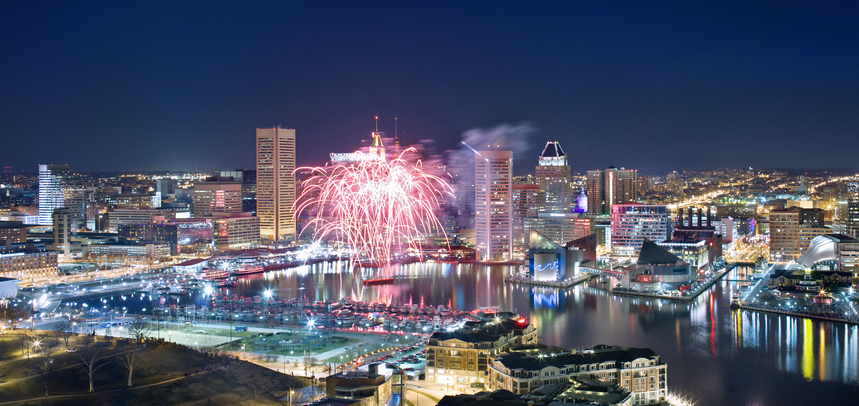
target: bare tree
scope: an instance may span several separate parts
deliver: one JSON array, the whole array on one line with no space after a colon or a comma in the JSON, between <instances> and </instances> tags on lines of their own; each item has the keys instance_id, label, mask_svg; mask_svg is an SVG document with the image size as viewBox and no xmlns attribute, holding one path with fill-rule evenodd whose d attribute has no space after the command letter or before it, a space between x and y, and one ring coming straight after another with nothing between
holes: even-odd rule
<instances>
[{"instance_id":1,"label":"bare tree","mask_svg":"<svg viewBox=\"0 0 859 406\"><path fill-rule=\"evenodd\" d=\"M19 334L17 341L21 344L21 355L23 356L26 350L27 357L29 360L30 356L30 349L34 342L35 343L37 339L37 335L31 332L24 330L22 330Z\"/></svg>"},{"instance_id":2,"label":"bare tree","mask_svg":"<svg viewBox=\"0 0 859 406\"><path fill-rule=\"evenodd\" d=\"M137 342L122 341L119 345L117 356L123 364L127 372L128 379L127 384L128 388L132 386L132 378L134 370L139 364L145 360L147 349L146 344L141 344Z\"/></svg>"},{"instance_id":3,"label":"bare tree","mask_svg":"<svg viewBox=\"0 0 859 406\"><path fill-rule=\"evenodd\" d=\"M96 371L103 366L109 363L113 354L108 353L106 347L91 347L87 346L79 351L77 353L83 362L81 366L84 371L87 375L89 380L89 391L90 393L94 391L93 386L93 376Z\"/></svg>"},{"instance_id":4,"label":"bare tree","mask_svg":"<svg viewBox=\"0 0 859 406\"><path fill-rule=\"evenodd\" d=\"M136 317L133 321L129 322L126 326L126 330L131 338L136 339L137 343L141 343L151 330L151 327L149 322L140 317Z\"/></svg>"},{"instance_id":5,"label":"bare tree","mask_svg":"<svg viewBox=\"0 0 859 406\"><path fill-rule=\"evenodd\" d=\"M70 320L63 318L54 325L54 331L56 332L57 336L63 339L66 349L68 346L69 338L74 334L72 330L72 323Z\"/></svg>"},{"instance_id":6,"label":"bare tree","mask_svg":"<svg viewBox=\"0 0 859 406\"><path fill-rule=\"evenodd\" d=\"M48 396L48 384L52 377L52 374L58 365L55 362L56 356L59 352L59 341L55 339L40 340L39 345L34 347L34 351L35 357L29 361L28 366L29 370L39 377L43 382L45 389L45 396Z\"/></svg>"}]
</instances>

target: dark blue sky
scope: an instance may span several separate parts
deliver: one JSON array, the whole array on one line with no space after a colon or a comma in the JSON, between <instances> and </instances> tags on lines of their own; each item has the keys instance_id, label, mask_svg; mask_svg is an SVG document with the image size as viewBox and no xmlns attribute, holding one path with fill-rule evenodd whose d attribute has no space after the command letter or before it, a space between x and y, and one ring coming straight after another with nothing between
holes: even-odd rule
<instances>
[{"instance_id":1,"label":"dark blue sky","mask_svg":"<svg viewBox=\"0 0 859 406\"><path fill-rule=\"evenodd\" d=\"M252 166L254 128L279 125L297 129L299 165L323 164L329 151L353 151L372 129L374 115L380 116L382 130L391 131L396 116L404 144L432 137L440 150L454 147L466 129L527 121L537 130L531 136L532 151L517 156L517 173L531 172L545 140L559 140L569 154L574 171L620 165L655 174L671 170L735 167L855 167L859 138L859 5L776 2L645 2L422 2L180 2L66 2L0 1L0 165L33 172L38 163L68 163L78 170L221 169Z\"/></svg>"}]
</instances>

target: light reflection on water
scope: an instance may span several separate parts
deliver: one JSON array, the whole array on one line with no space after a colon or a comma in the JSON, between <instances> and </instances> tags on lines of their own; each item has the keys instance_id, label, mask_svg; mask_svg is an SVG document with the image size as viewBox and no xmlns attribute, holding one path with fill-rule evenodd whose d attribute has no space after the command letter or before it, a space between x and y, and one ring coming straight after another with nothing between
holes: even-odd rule
<instances>
[{"instance_id":1,"label":"light reflection on water","mask_svg":"<svg viewBox=\"0 0 859 406\"><path fill-rule=\"evenodd\" d=\"M568 348L587 348L601 343L652 348L669 364L669 389L693 396L698 404L799 404L817 399L827 382L837 382L840 386L825 388L836 396L846 393L856 396L859 373L859 326L729 309L730 299L751 269L735 270L691 303L613 296L603 289L616 283L589 282L567 290L536 288L504 284L503 279L520 268L507 266L456 265L433 263L404 265L391 270L397 279L394 284L362 287L361 280L377 277L380 271L366 270L360 275L340 273L341 263L322 263L241 278L238 287L221 292L243 296L260 295L264 289L273 288L278 299L301 297L310 300L338 299L344 296L393 303L422 303L468 310L485 306L495 306L524 315L537 326L541 342ZM201 297L166 298L168 302L204 303ZM784 386L793 379L798 379L800 384Z\"/></svg>"}]
</instances>

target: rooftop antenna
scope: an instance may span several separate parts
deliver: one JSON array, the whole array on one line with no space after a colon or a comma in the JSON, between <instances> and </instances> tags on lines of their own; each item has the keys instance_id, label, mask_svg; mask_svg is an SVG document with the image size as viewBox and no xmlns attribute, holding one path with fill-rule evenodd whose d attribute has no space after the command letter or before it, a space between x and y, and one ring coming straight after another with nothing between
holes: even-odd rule
<instances>
[{"instance_id":1,"label":"rooftop antenna","mask_svg":"<svg viewBox=\"0 0 859 406\"><path fill-rule=\"evenodd\" d=\"M379 133L378 132L378 116L375 116L375 132Z\"/></svg>"}]
</instances>

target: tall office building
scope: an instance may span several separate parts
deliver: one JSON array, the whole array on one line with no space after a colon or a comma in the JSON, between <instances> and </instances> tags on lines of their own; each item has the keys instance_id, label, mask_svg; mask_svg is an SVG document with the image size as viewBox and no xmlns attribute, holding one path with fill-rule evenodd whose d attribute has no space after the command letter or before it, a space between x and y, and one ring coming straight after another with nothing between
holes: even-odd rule
<instances>
[{"instance_id":1,"label":"tall office building","mask_svg":"<svg viewBox=\"0 0 859 406\"><path fill-rule=\"evenodd\" d=\"M512 259L512 191L512 151L496 150L475 151L475 204L476 256L479 261L508 261Z\"/></svg>"},{"instance_id":2,"label":"tall office building","mask_svg":"<svg viewBox=\"0 0 859 406\"><path fill-rule=\"evenodd\" d=\"M169 178L159 178L156 183L156 193L157 207L161 207L161 201L167 199L175 194L175 190L177 186L175 179Z\"/></svg>"},{"instance_id":3,"label":"tall office building","mask_svg":"<svg viewBox=\"0 0 859 406\"><path fill-rule=\"evenodd\" d=\"M605 170L592 170L587 172L588 214L595 215L603 215L610 214L612 205L635 202L638 196L637 170L616 169L613 165Z\"/></svg>"},{"instance_id":4,"label":"tall office building","mask_svg":"<svg viewBox=\"0 0 859 406\"><path fill-rule=\"evenodd\" d=\"M39 207L39 225L51 225L53 221L53 210L60 208L67 208L71 211L70 228L75 231L85 224L86 190L81 179L70 171L68 165L39 165L39 195L38 199Z\"/></svg>"},{"instance_id":5,"label":"tall office building","mask_svg":"<svg viewBox=\"0 0 859 406\"><path fill-rule=\"evenodd\" d=\"M210 216L214 213L240 213L242 210L242 203L241 182L229 180L225 181L221 180L223 178L218 178L200 182L195 182L193 192L193 213L194 217L206 217Z\"/></svg>"},{"instance_id":6,"label":"tall office building","mask_svg":"<svg viewBox=\"0 0 859 406\"><path fill-rule=\"evenodd\" d=\"M257 128L256 133L257 184L257 215L260 219L260 230L261 238L270 242L294 240L296 232L296 224L293 215L293 207L296 197L296 184L293 173L295 169L295 139L296 133L294 129L272 128L261 129Z\"/></svg>"},{"instance_id":7,"label":"tall office building","mask_svg":"<svg viewBox=\"0 0 859 406\"><path fill-rule=\"evenodd\" d=\"M670 238L672 221L667 206L635 203L611 205L611 231L610 242L613 255L631 257L637 254L641 249L644 239L656 242L662 242Z\"/></svg>"},{"instance_id":8,"label":"tall office building","mask_svg":"<svg viewBox=\"0 0 859 406\"><path fill-rule=\"evenodd\" d=\"M571 210L570 203L570 194L571 172L567 160L567 156L557 141L548 141L544 149L539 158L535 173L537 184L541 185L546 192L546 198L545 211L553 213L569 213Z\"/></svg>"},{"instance_id":9,"label":"tall office building","mask_svg":"<svg viewBox=\"0 0 859 406\"><path fill-rule=\"evenodd\" d=\"M54 243L54 249L65 258L69 257L71 246L71 240L70 236L71 226L71 210L67 208L58 208L53 211L52 216Z\"/></svg>"}]
</instances>

